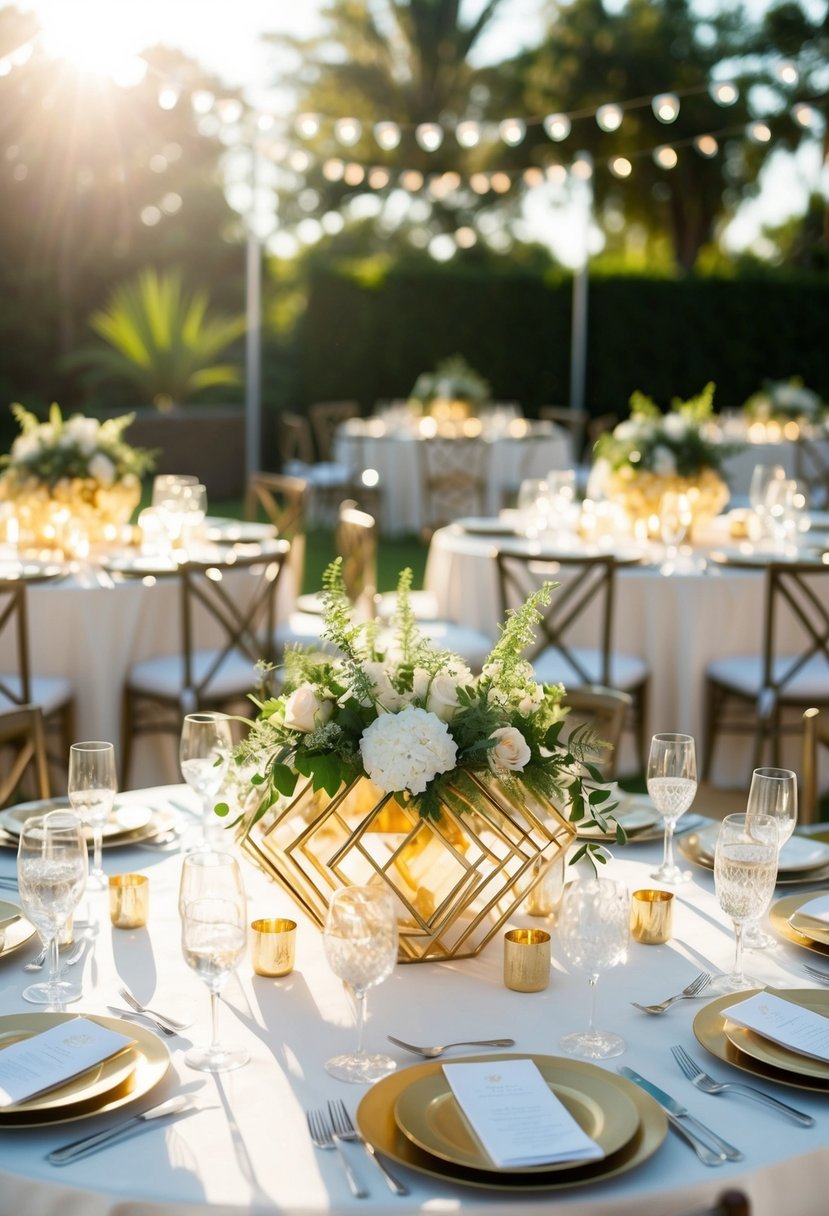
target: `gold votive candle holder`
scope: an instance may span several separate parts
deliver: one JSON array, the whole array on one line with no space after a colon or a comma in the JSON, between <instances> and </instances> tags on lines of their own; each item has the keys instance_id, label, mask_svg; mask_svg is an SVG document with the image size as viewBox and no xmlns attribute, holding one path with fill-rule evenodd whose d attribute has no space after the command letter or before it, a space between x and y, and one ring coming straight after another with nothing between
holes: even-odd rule
<instances>
[{"instance_id":1,"label":"gold votive candle holder","mask_svg":"<svg viewBox=\"0 0 829 1216\"><path fill-rule=\"evenodd\" d=\"M549 984L551 964L551 938L549 933L544 930L533 928L509 930L504 936L504 984L512 990L522 992L536 992L545 989Z\"/></svg>"},{"instance_id":2,"label":"gold votive candle holder","mask_svg":"<svg viewBox=\"0 0 829 1216\"><path fill-rule=\"evenodd\" d=\"M673 893L657 889L641 889L633 892L631 900L631 914L630 927L633 938L643 944L663 944L671 939L674 898Z\"/></svg>"},{"instance_id":3,"label":"gold votive candle holder","mask_svg":"<svg viewBox=\"0 0 829 1216\"><path fill-rule=\"evenodd\" d=\"M132 929L146 926L149 912L149 878L145 875L134 873L129 873L109 877L109 902L111 923L115 928Z\"/></svg>"},{"instance_id":4,"label":"gold votive candle holder","mask_svg":"<svg viewBox=\"0 0 829 1216\"><path fill-rule=\"evenodd\" d=\"M260 976L275 977L287 975L294 969L297 922L284 918L260 918L251 922L251 935L250 942L251 956L254 972Z\"/></svg>"}]
</instances>

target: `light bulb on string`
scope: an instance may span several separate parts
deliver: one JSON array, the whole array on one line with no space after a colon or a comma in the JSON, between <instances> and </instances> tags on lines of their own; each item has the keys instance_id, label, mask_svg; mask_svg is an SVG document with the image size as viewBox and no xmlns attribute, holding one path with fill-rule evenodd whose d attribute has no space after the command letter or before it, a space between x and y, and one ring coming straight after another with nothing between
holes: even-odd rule
<instances>
[{"instance_id":1,"label":"light bulb on string","mask_svg":"<svg viewBox=\"0 0 829 1216\"><path fill-rule=\"evenodd\" d=\"M470 187L476 194L483 195L489 192L490 188L490 183L488 175L484 173L475 173L470 176L469 183Z\"/></svg>"},{"instance_id":2,"label":"light bulb on string","mask_svg":"<svg viewBox=\"0 0 829 1216\"><path fill-rule=\"evenodd\" d=\"M399 146L401 139L401 131L399 126L396 122L390 121L382 121L375 124L373 128L374 139L380 148L386 151L391 151Z\"/></svg>"},{"instance_id":3,"label":"light bulb on string","mask_svg":"<svg viewBox=\"0 0 829 1216\"><path fill-rule=\"evenodd\" d=\"M716 155L719 150L719 144L716 138L709 134L704 134L694 138L693 142L693 146L700 155L706 158L711 158Z\"/></svg>"},{"instance_id":4,"label":"light bulb on string","mask_svg":"<svg viewBox=\"0 0 829 1216\"><path fill-rule=\"evenodd\" d=\"M632 174L632 164L628 158L618 156L611 159L608 166L611 173L616 177L620 179L626 179Z\"/></svg>"},{"instance_id":5,"label":"light bulb on string","mask_svg":"<svg viewBox=\"0 0 829 1216\"><path fill-rule=\"evenodd\" d=\"M622 109L618 104L612 103L601 105L597 110L595 116L597 125L604 131L609 133L618 130L622 123L623 117L623 113Z\"/></svg>"},{"instance_id":6,"label":"light bulb on string","mask_svg":"<svg viewBox=\"0 0 829 1216\"><path fill-rule=\"evenodd\" d=\"M473 247L477 242L477 235L472 227L468 226L462 226L455 230L455 241L458 247L462 249L468 249Z\"/></svg>"},{"instance_id":7,"label":"light bulb on string","mask_svg":"<svg viewBox=\"0 0 829 1216\"><path fill-rule=\"evenodd\" d=\"M570 171L572 176L581 181L589 181L593 175L593 158L589 151L582 150L577 152L571 164Z\"/></svg>"},{"instance_id":8,"label":"light bulb on string","mask_svg":"<svg viewBox=\"0 0 829 1216\"><path fill-rule=\"evenodd\" d=\"M381 190L389 185L391 175L388 170L382 167L373 167L369 172L367 176L368 185L373 189L377 190Z\"/></svg>"},{"instance_id":9,"label":"light bulb on string","mask_svg":"<svg viewBox=\"0 0 829 1216\"><path fill-rule=\"evenodd\" d=\"M779 81L788 86L795 86L799 82L800 74L796 64L790 60L783 60L776 65L775 73Z\"/></svg>"},{"instance_id":10,"label":"light bulb on string","mask_svg":"<svg viewBox=\"0 0 829 1216\"><path fill-rule=\"evenodd\" d=\"M732 106L738 99L739 95L739 91L737 87L733 82L728 81L712 82L709 92L712 98L716 103L722 106Z\"/></svg>"},{"instance_id":11,"label":"light bulb on string","mask_svg":"<svg viewBox=\"0 0 829 1216\"><path fill-rule=\"evenodd\" d=\"M658 167L668 170L675 168L678 162L678 155L675 149L667 144L654 149L652 155L653 160Z\"/></svg>"},{"instance_id":12,"label":"light bulb on string","mask_svg":"<svg viewBox=\"0 0 829 1216\"><path fill-rule=\"evenodd\" d=\"M545 181L543 172L538 166L532 166L524 170L523 175L522 174L524 183L530 190L539 186Z\"/></svg>"},{"instance_id":13,"label":"light bulb on string","mask_svg":"<svg viewBox=\"0 0 829 1216\"><path fill-rule=\"evenodd\" d=\"M355 162L349 162L345 167L343 175L343 179L346 185L353 186L361 185L365 178L365 170L361 165Z\"/></svg>"},{"instance_id":14,"label":"light bulb on string","mask_svg":"<svg viewBox=\"0 0 829 1216\"><path fill-rule=\"evenodd\" d=\"M749 124L746 130L747 137L751 142L759 144L767 143L772 139L772 134L768 125L762 121L758 120Z\"/></svg>"},{"instance_id":15,"label":"light bulb on string","mask_svg":"<svg viewBox=\"0 0 829 1216\"><path fill-rule=\"evenodd\" d=\"M323 163L322 170L322 174L325 179L330 182L335 183L342 180L345 172L345 164L341 159L335 158L331 158Z\"/></svg>"},{"instance_id":16,"label":"light bulb on string","mask_svg":"<svg viewBox=\"0 0 829 1216\"><path fill-rule=\"evenodd\" d=\"M653 114L659 121L665 124L673 123L678 118L680 107L679 97L672 93L663 93L655 95L651 103Z\"/></svg>"},{"instance_id":17,"label":"light bulb on string","mask_svg":"<svg viewBox=\"0 0 829 1216\"><path fill-rule=\"evenodd\" d=\"M302 113L295 120L294 127L300 138L307 139L313 139L319 132L321 123L319 114L309 113Z\"/></svg>"},{"instance_id":18,"label":"light bulb on string","mask_svg":"<svg viewBox=\"0 0 829 1216\"><path fill-rule=\"evenodd\" d=\"M819 121L819 112L812 106L806 103L798 103L792 108L791 115L794 121L800 126L805 129L811 129L816 127Z\"/></svg>"},{"instance_id":19,"label":"light bulb on string","mask_svg":"<svg viewBox=\"0 0 829 1216\"><path fill-rule=\"evenodd\" d=\"M403 189L411 193L416 193L423 189L424 181L423 173L417 170L404 170L400 176L400 184Z\"/></svg>"},{"instance_id":20,"label":"light bulb on string","mask_svg":"<svg viewBox=\"0 0 829 1216\"><path fill-rule=\"evenodd\" d=\"M555 142L560 142L567 138L570 133L572 125L570 118L565 114L558 113L547 115L543 120L543 125L545 132L550 139Z\"/></svg>"},{"instance_id":21,"label":"light bulb on string","mask_svg":"<svg viewBox=\"0 0 829 1216\"><path fill-rule=\"evenodd\" d=\"M437 151L443 143L443 130L438 123L421 123L416 126L415 131L415 138L417 143L424 151L431 152Z\"/></svg>"},{"instance_id":22,"label":"light bulb on string","mask_svg":"<svg viewBox=\"0 0 829 1216\"><path fill-rule=\"evenodd\" d=\"M359 141L362 133L362 125L358 119L351 117L345 117L336 120L334 124L334 135L337 141L341 144L348 147L353 146Z\"/></svg>"},{"instance_id":23,"label":"light bulb on string","mask_svg":"<svg viewBox=\"0 0 829 1216\"><path fill-rule=\"evenodd\" d=\"M158 104L161 109L167 111L173 110L177 104L180 96L180 87L171 81L160 86L158 93Z\"/></svg>"},{"instance_id":24,"label":"light bulb on string","mask_svg":"<svg viewBox=\"0 0 829 1216\"><path fill-rule=\"evenodd\" d=\"M524 140L526 133L526 124L523 119L517 118L510 118L502 120L499 126L499 133L500 137L504 143L511 147L517 146Z\"/></svg>"},{"instance_id":25,"label":"light bulb on string","mask_svg":"<svg viewBox=\"0 0 829 1216\"><path fill-rule=\"evenodd\" d=\"M243 115L244 111L243 103L237 98L228 97L219 99L216 103L216 110L221 122L229 126L233 126L239 122Z\"/></svg>"},{"instance_id":26,"label":"light bulb on string","mask_svg":"<svg viewBox=\"0 0 829 1216\"><path fill-rule=\"evenodd\" d=\"M455 131L455 136L459 145L465 148L472 148L478 145L481 139L481 128L479 123L472 120L465 120L457 124Z\"/></svg>"},{"instance_id":27,"label":"light bulb on string","mask_svg":"<svg viewBox=\"0 0 829 1216\"><path fill-rule=\"evenodd\" d=\"M508 192L511 186L511 181L510 177L506 172L495 172L491 175L490 184L493 191L504 194Z\"/></svg>"},{"instance_id":28,"label":"light bulb on string","mask_svg":"<svg viewBox=\"0 0 829 1216\"><path fill-rule=\"evenodd\" d=\"M547 181L555 185L561 185L565 183L567 178L567 171L564 165L558 163L548 164L545 170L545 176Z\"/></svg>"}]
</instances>

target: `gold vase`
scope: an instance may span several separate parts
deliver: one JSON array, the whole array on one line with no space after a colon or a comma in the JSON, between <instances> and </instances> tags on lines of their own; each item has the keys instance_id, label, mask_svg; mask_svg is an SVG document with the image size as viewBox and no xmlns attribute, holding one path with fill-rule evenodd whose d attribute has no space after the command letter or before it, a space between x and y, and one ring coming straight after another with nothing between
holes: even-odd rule
<instances>
[{"instance_id":1,"label":"gold vase","mask_svg":"<svg viewBox=\"0 0 829 1216\"><path fill-rule=\"evenodd\" d=\"M575 837L575 827L550 803L531 794L518 780L509 787L489 775L461 773L445 790L438 820L422 820L415 806L380 791L365 777L343 787L332 797L312 790L310 780L252 827L243 827L239 836L245 852L284 887L321 928L332 892L345 885L385 884L391 888L397 900L401 963L472 957L481 950L546 873L546 864L565 852Z\"/></svg>"},{"instance_id":2,"label":"gold vase","mask_svg":"<svg viewBox=\"0 0 829 1216\"><path fill-rule=\"evenodd\" d=\"M106 488L92 478L64 478L52 486L31 480L19 482L7 476L0 483L0 496L11 505L18 525L18 543L23 547L69 549L72 536L81 532L88 544L111 543L119 539L121 531L140 502L141 486L137 477L130 475Z\"/></svg>"},{"instance_id":3,"label":"gold vase","mask_svg":"<svg viewBox=\"0 0 829 1216\"><path fill-rule=\"evenodd\" d=\"M621 504L634 530L637 524L651 532L651 520L658 521L661 499L666 492L673 492L686 495L691 517L690 536L695 525L711 519L721 512L729 501L730 493L727 484L714 470L707 469L692 477L666 476L647 471L636 471L631 468L623 468L611 474L606 491L607 497ZM654 530L658 532L658 524Z\"/></svg>"}]
</instances>

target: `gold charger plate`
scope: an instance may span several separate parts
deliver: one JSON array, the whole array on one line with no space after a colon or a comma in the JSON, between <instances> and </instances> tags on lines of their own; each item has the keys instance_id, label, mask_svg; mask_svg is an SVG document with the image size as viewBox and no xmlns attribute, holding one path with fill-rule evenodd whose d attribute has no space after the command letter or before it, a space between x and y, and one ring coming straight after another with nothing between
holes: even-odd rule
<instances>
[{"instance_id":1,"label":"gold charger plate","mask_svg":"<svg viewBox=\"0 0 829 1216\"><path fill-rule=\"evenodd\" d=\"M789 917L800 907L814 897L814 892L783 897L771 905L768 915L771 928L779 936L785 940L821 955L829 957L829 944L820 941L805 932L794 928L789 922Z\"/></svg>"},{"instance_id":2,"label":"gold charger plate","mask_svg":"<svg viewBox=\"0 0 829 1216\"><path fill-rule=\"evenodd\" d=\"M504 1170L493 1163L481 1146L464 1115L442 1070L411 1083L398 1098L394 1108L395 1121L404 1134L419 1148L450 1163L500 1173ZM537 1066L548 1086L588 1136L598 1144L605 1158L621 1148L636 1134L639 1122L637 1108L625 1091L608 1082L607 1074L585 1073L578 1062L555 1060ZM571 1168L578 1163L571 1161L520 1167L522 1172L541 1172Z\"/></svg>"},{"instance_id":3,"label":"gold charger plate","mask_svg":"<svg viewBox=\"0 0 829 1216\"><path fill-rule=\"evenodd\" d=\"M795 1071L763 1062L735 1045L726 1032L726 1021L722 1011L737 999L750 996L765 989L753 989L721 996L705 1005L695 1016L692 1027L698 1042L712 1055L742 1071L766 1080L771 1080L787 1086L820 1092L825 1094L829 1093L829 1082ZM780 995L806 1008L814 1008L814 998L828 995L814 989L779 990Z\"/></svg>"},{"instance_id":4,"label":"gold charger plate","mask_svg":"<svg viewBox=\"0 0 829 1216\"><path fill-rule=\"evenodd\" d=\"M409 1085L440 1068L439 1062L429 1062L395 1072L373 1085L357 1107L356 1118L360 1132L377 1150L398 1163L433 1178L485 1189L509 1189L517 1191L539 1191L586 1185L630 1171L651 1157L663 1143L668 1131L667 1118L658 1104L631 1082L617 1075L603 1072L604 1077L628 1094L638 1112L638 1130L622 1148L602 1160L584 1163L540 1174L536 1171L503 1171L495 1174L446 1162L423 1151L407 1138L395 1122L394 1109L396 1101ZM496 1055L465 1057L467 1061L492 1062L523 1057L501 1054ZM573 1064L578 1062L545 1056L529 1056L540 1066L548 1062ZM585 1072L601 1070L587 1062L580 1065Z\"/></svg>"},{"instance_id":5,"label":"gold charger plate","mask_svg":"<svg viewBox=\"0 0 829 1216\"><path fill-rule=\"evenodd\" d=\"M135 803L126 802L115 807L112 815L104 826L101 845L105 848L114 848L151 839L169 827L174 818L172 812ZM0 812L0 846L17 849L22 825L29 817L60 809L71 810L68 798L60 797L19 804ZM87 840L91 843L92 838L91 829L86 828Z\"/></svg>"},{"instance_id":6,"label":"gold charger plate","mask_svg":"<svg viewBox=\"0 0 829 1216\"><path fill-rule=\"evenodd\" d=\"M88 1013L90 1019L107 1028L135 1040L132 1049L127 1053L129 1068L109 1085L110 1075L99 1076L98 1070L90 1070L61 1087L15 1108L0 1110L0 1128L9 1130L74 1121L115 1110L141 1098L159 1083L169 1069L170 1057L166 1045L150 1030L127 1020ZM22 1037L28 1037L78 1017L76 1013L37 1012L0 1017L0 1048Z\"/></svg>"},{"instance_id":7,"label":"gold charger plate","mask_svg":"<svg viewBox=\"0 0 829 1216\"><path fill-rule=\"evenodd\" d=\"M0 900L0 921L16 914L20 914L21 919L6 927L5 931L0 931L0 959L12 953L28 942L36 932L35 926L23 915L20 906L10 901Z\"/></svg>"}]
</instances>

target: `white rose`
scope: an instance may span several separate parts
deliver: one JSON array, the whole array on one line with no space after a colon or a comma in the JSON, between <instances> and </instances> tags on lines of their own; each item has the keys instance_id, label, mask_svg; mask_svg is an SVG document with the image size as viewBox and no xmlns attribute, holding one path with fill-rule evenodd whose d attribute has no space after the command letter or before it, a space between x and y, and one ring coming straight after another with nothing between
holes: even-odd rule
<instances>
[{"instance_id":1,"label":"white rose","mask_svg":"<svg viewBox=\"0 0 829 1216\"><path fill-rule=\"evenodd\" d=\"M522 771L531 757L531 751L524 737L519 730L513 727L503 727L492 732L489 738L497 740L490 751L490 765L495 769L507 769L513 771Z\"/></svg>"},{"instance_id":2,"label":"white rose","mask_svg":"<svg viewBox=\"0 0 829 1216\"><path fill-rule=\"evenodd\" d=\"M426 709L434 714L444 722L450 722L458 707L458 691L459 683L457 679L449 675L443 674L436 674L431 682L428 691L426 703Z\"/></svg>"},{"instance_id":3,"label":"white rose","mask_svg":"<svg viewBox=\"0 0 829 1216\"><path fill-rule=\"evenodd\" d=\"M65 425L62 440L67 440L71 443L75 443L83 454L89 456L95 451L98 442L99 422L95 419L79 415L75 415L69 419Z\"/></svg>"},{"instance_id":4,"label":"white rose","mask_svg":"<svg viewBox=\"0 0 829 1216\"><path fill-rule=\"evenodd\" d=\"M360 745L364 766L369 777L384 793L407 790L413 794L421 794L437 774L449 771L455 767L457 756L457 746L446 725L436 715L421 708L409 706L398 713L383 713L369 725L362 734Z\"/></svg>"},{"instance_id":5,"label":"white rose","mask_svg":"<svg viewBox=\"0 0 829 1216\"><path fill-rule=\"evenodd\" d=\"M363 670L371 681L374 698L385 710L393 712L403 708L406 699L394 689L384 663L377 661L363 663Z\"/></svg>"},{"instance_id":6,"label":"white rose","mask_svg":"<svg viewBox=\"0 0 829 1216\"><path fill-rule=\"evenodd\" d=\"M668 448L662 445L659 445L654 448L652 456L652 469L655 474L662 476L673 476L676 472L676 464L673 452Z\"/></svg>"},{"instance_id":7,"label":"white rose","mask_svg":"<svg viewBox=\"0 0 829 1216\"><path fill-rule=\"evenodd\" d=\"M284 723L287 728L304 732L310 732L330 719L334 707L332 701L320 699L311 685L306 684L298 687L290 694L285 704Z\"/></svg>"},{"instance_id":8,"label":"white rose","mask_svg":"<svg viewBox=\"0 0 829 1216\"><path fill-rule=\"evenodd\" d=\"M24 461L38 452L40 448L40 443L36 434L22 434L15 439L12 445L11 452L12 461Z\"/></svg>"},{"instance_id":9,"label":"white rose","mask_svg":"<svg viewBox=\"0 0 829 1216\"><path fill-rule=\"evenodd\" d=\"M664 432L670 437L675 439L679 439L683 438L689 429L689 420L684 416L675 412L670 412L664 416L662 424Z\"/></svg>"},{"instance_id":10,"label":"white rose","mask_svg":"<svg viewBox=\"0 0 829 1216\"><path fill-rule=\"evenodd\" d=\"M106 488L111 487L115 480L115 467L113 463L107 456L99 452L89 461L89 475L101 485Z\"/></svg>"}]
</instances>

